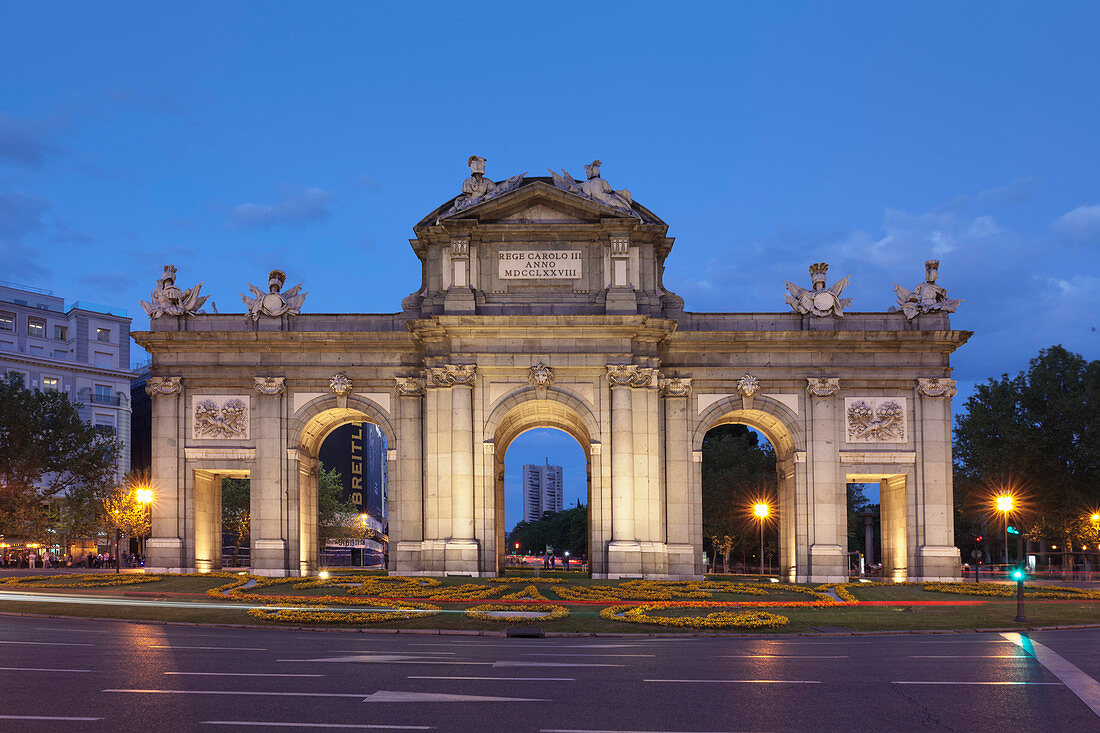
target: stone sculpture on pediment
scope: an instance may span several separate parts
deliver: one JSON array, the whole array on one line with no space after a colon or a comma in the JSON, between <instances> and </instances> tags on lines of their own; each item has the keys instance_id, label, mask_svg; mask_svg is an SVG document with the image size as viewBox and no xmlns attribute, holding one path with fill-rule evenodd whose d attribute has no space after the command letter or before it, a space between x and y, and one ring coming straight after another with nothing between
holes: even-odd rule
<instances>
[{"instance_id":1,"label":"stone sculpture on pediment","mask_svg":"<svg viewBox=\"0 0 1100 733\"><path fill-rule=\"evenodd\" d=\"M138 301L151 320L167 316L172 317L195 316L203 312L199 310L205 302L209 296L199 296L203 282L185 291L175 285L176 269L174 265L169 264L164 266L162 277L157 279L155 288L150 295L150 302Z\"/></svg>"},{"instance_id":2,"label":"stone sculpture on pediment","mask_svg":"<svg viewBox=\"0 0 1100 733\"><path fill-rule=\"evenodd\" d=\"M639 214L633 210L632 196L628 190L613 190L609 183L601 178L600 170L602 165L602 161L596 160L585 166L586 180L582 182L576 181L568 172L563 169L560 175L553 170L547 169L551 174L554 186L559 189L575 195L580 196L634 217L640 218Z\"/></svg>"},{"instance_id":3,"label":"stone sculpture on pediment","mask_svg":"<svg viewBox=\"0 0 1100 733\"><path fill-rule=\"evenodd\" d=\"M301 292L302 283L300 283L284 293L281 291L286 279L285 273L277 269L269 272L269 292L265 294L255 286L249 283L249 288L255 297L251 298L241 293L242 299L249 312L248 317L255 322L262 316L274 317L299 315L301 307L308 292Z\"/></svg>"},{"instance_id":4,"label":"stone sculpture on pediment","mask_svg":"<svg viewBox=\"0 0 1100 733\"><path fill-rule=\"evenodd\" d=\"M897 305L890 308L891 312L901 311L909 321L921 314L939 312L954 313L963 300L948 298L946 289L936 283L938 276L939 260L929 260L925 262L926 272L926 281L917 285L911 292L894 282L897 299Z\"/></svg>"},{"instance_id":5,"label":"stone sculpture on pediment","mask_svg":"<svg viewBox=\"0 0 1100 733\"><path fill-rule=\"evenodd\" d=\"M468 164L471 174L462 184L462 192L454 201L451 207L439 217L441 219L498 197L519 187L524 179L526 172L511 177L503 181L496 183L484 176L486 159L473 154L468 160Z\"/></svg>"},{"instance_id":6,"label":"stone sculpture on pediment","mask_svg":"<svg viewBox=\"0 0 1100 733\"><path fill-rule=\"evenodd\" d=\"M826 275L829 265L825 263L815 263L810 265L809 270L811 277L811 289L806 289L787 281L784 281L788 291L786 301L797 313L822 317L833 316L844 317L843 309L850 305L852 298L839 298L850 278L846 277L826 289Z\"/></svg>"}]
</instances>

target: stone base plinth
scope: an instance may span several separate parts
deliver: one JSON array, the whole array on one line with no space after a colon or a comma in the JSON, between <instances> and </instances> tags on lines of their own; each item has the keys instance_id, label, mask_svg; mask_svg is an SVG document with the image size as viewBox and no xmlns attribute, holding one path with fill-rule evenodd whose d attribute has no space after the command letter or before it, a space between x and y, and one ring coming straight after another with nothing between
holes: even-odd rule
<instances>
[{"instance_id":1,"label":"stone base plinth","mask_svg":"<svg viewBox=\"0 0 1100 733\"><path fill-rule=\"evenodd\" d=\"M916 561L917 566L907 579L917 581L944 581L949 582L961 580L961 562L959 549L953 546L946 547L940 546L923 546L918 549Z\"/></svg>"},{"instance_id":2,"label":"stone base plinth","mask_svg":"<svg viewBox=\"0 0 1100 733\"><path fill-rule=\"evenodd\" d=\"M268 577L286 577L291 574L287 569L286 542L282 539L257 539L252 542L250 551L252 574Z\"/></svg>"},{"instance_id":3,"label":"stone base plinth","mask_svg":"<svg viewBox=\"0 0 1100 733\"><path fill-rule=\"evenodd\" d=\"M796 583L842 583L848 581L847 556L841 552L840 545L814 545L810 547L808 568L796 568Z\"/></svg>"},{"instance_id":4,"label":"stone base plinth","mask_svg":"<svg viewBox=\"0 0 1100 733\"><path fill-rule=\"evenodd\" d=\"M146 541L146 572L155 573L175 573L194 572L193 568L186 566L183 556L183 541L178 538L162 538L154 537Z\"/></svg>"}]
</instances>

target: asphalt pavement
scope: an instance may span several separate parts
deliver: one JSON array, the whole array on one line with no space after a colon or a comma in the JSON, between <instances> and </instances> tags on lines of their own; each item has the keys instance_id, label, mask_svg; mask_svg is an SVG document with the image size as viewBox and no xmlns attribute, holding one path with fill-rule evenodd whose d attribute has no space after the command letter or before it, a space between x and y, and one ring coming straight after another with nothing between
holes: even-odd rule
<instances>
[{"instance_id":1,"label":"asphalt pavement","mask_svg":"<svg viewBox=\"0 0 1100 733\"><path fill-rule=\"evenodd\" d=\"M428 730L493 732L622 732L1002 730L1100 732L1100 634L1095 630L1050 631L1029 634L969 633L870 636L674 638L517 638L447 635L367 634L180 626L0 615L0 731Z\"/></svg>"}]
</instances>

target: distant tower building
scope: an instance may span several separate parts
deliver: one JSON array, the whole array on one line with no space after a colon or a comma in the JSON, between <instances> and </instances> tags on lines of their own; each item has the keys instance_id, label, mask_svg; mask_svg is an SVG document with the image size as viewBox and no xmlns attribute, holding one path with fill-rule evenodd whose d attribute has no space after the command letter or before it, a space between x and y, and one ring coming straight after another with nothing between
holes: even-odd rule
<instances>
[{"instance_id":1,"label":"distant tower building","mask_svg":"<svg viewBox=\"0 0 1100 733\"><path fill-rule=\"evenodd\" d=\"M550 466L547 459L546 465L523 465L523 519L527 522L538 521L545 512L561 512L563 507L563 471L561 466Z\"/></svg>"}]
</instances>

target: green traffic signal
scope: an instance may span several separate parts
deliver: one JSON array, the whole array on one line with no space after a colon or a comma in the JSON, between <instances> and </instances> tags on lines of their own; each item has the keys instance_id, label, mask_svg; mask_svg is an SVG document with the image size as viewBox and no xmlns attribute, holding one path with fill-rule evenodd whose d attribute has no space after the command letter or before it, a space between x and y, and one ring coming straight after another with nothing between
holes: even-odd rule
<instances>
[{"instance_id":1,"label":"green traffic signal","mask_svg":"<svg viewBox=\"0 0 1100 733\"><path fill-rule=\"evenodd\" d=\"M1019 530L1010 525L1006 529L1007 533L1012 534L1020 534Z\"/></svg>"},{"instance_id":2,"label":"green traffic signal","mask_svg":"<svg viewBox=\"0 0 1100 733\"><path fill-rule=\"evenodd\" d=\"M1016 569L1011 574L1012 578L1017 581L1022 581L1025 577L1025 573L1020 569Z\"/></svg>"}]
</instances>

